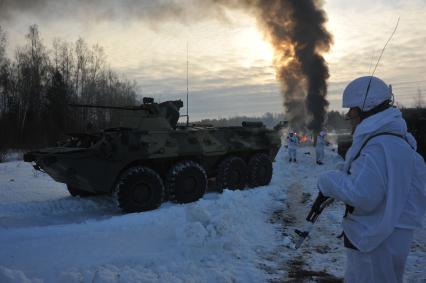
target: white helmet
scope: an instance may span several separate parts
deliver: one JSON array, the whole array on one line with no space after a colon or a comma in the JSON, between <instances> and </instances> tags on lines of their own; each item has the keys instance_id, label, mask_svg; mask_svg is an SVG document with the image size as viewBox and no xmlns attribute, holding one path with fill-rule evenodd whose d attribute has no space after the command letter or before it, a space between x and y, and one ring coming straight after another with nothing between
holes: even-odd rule
<instances>
[{"instance_id":1,"label":"white helmet","mask_svg":"<svg viewBox=\"0 0 426 283\"><path fill-rule=\"evenodd\" d=\"M343 97L342 106L345 108L351 108L358 107L364 112L370 110L375 107L387 100L391 100L392 96L392 89L385 82L378 78L373 76L365 76L356 79L349 83L345 89L343 93ZM371 84L368 90L369 83ZM367 95L367 88L369 93Z\"/></svg>"}]
</instances>

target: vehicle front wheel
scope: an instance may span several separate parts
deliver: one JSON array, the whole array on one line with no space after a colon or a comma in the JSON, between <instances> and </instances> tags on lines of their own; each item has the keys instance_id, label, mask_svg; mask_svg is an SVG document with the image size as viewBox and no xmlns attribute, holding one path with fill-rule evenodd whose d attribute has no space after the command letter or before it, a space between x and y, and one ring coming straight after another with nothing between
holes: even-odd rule
<instances>
[{"instance_id":1,"label":"vehicle front wheel","mask_svg":"<svg viewBox=\"0 0 426 283\"><path fill-rule=\"evenodd\" d=\"M192 202L197 200L203 196L207 188L207 176L205 171L201 165L193 161L184 161L175 165L168 173L166 179L166 186L168 194L170 200L174 200L180 203L187 203Z\"/></svg>"},{"instance_id":2,"label":"vehicle front wheel","mask_svg":"<svg viewBox=\"0 0 426 283\"><path fill-rule=\"evenodd\" d=\"M159 175L151 169L146 167L138 166L129 169L122 174L115 189L114 194L120 208L125 212L138 212L152 210L157 208L160 206L164 196L164 185Z\"/></svg>"}]
</instances>

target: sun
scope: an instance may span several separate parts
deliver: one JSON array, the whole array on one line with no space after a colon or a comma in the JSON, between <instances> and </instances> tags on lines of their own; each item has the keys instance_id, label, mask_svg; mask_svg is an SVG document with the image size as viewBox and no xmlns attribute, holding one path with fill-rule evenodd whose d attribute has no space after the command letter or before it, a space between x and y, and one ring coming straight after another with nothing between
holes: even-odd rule
<instances>
[{"instance_id":1,"label":"sun","mask_svg":"<svg viewBox=\"0 0 426 283\"><path fill-rule=\"evenodd\" d=\"M269 42L264 39L261 33L256 26L251 26L243 29L239 34L237 39L236 39L241 47L242 57L243 57L242 64L245 67L249 67L261 65L271 66L274 56L273 49Z\"/></svg>"}]
</instances>

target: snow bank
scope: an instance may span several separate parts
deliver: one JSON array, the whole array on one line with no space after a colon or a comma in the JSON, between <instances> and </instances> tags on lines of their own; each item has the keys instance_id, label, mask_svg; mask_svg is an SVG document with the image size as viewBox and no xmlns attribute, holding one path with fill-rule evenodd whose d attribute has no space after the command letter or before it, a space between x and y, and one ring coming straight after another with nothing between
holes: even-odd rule
<instances>
[{"instance_id":1,"label":"snow bank","mask_svg":"<svg viewBox=\"0 0 426 283\"><path fill-rule=\"evenodd\" d=\"M0 237L0 265L17 271L21 278L41 278L46 282L136 282L258 282L265 281L265 275L258 265L262 260L259 255L269 251L277 239L274 227L267 222L270 213L279 202L274 201L277 189L272 186L243 191L233 191L225 190L223 194L213 193L208 194L198 202L184 205L166 203L158 210L142 213L116 216L113 208L108 219L88 219L81 223L70 222L65 224L41 227L25 227L1 230ZM17 219L27 218L24 224L31 226L30 221L46 214L57 214L68 217L65 213L87 211L89 203L101 209L103 204L92 200L79 200L68 197L54 198L46 196L48 201L31 202L28 198L18 201L3 201L0 207L0 212L3 218L10 218L9 222L3 222L3 226ZM47 177L33 176L27 172L27 181L34 184L35 181L45 182ZM19 163L12 163L2 170L10 173L12 168L28 168ZM19 188L9 184L10 190L19 190ZM84 201L80 206L76 203Z\"/></svg>"},{"instance_id":2,"label":"snow bank","mask_svg":"<svg viewBox=\"0 0 426 283\"><path fill-rule=\"evenodd\" d=\"M22 271L9 269L2 266L0 266L0 282L5 283L35 283L42 282L42 280L33 278L31 279L27 278L23 272Z\"/></svg>"}]
</instances>

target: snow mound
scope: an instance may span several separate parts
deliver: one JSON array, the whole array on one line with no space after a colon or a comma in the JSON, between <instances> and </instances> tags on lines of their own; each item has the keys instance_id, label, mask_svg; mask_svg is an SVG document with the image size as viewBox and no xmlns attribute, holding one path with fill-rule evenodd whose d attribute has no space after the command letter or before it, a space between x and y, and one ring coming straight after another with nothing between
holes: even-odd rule
<instances>
[{"instance_id":1,"label":"snow mound","mask_svg":"<svg viewBox=\"0 0 426 283\"><path fill-rule=\"evenodd\" d=\"M22 271L18 270L14 270L6 268L7 267L0 266L0 282L5 283L39 283L44 282L40 279L31 279L27 278L25 274Z\"/></svg>"},{"instance_id":2,"label":"snow mound","mask_svg":"<svg viewBox=\"0 0 426 283\"><path fill-rule=\"evenodd\" d=\"M61 225L49 225L45 227L30 227L31 225L21 228L3 229L0 235L0 264L11 269L23 270L27 276L42 278L46 282L235 282L258 282L265 281L265 274L258 266L262 261L260 254L265 254L276 240L276 230L267 222L268 216L278 203L274 201L278 187L262 187L253 190L237 191L224 190L223 194L213 193L206 194L201 200L188 204L176 204L166 203L159 209L150 212L121 215L110 214L106 219L89 218L80 223L71 222ZM56 199L41 203L35 203L27 200L13 204L1 204L0 209L4 215L25 215L31 220L42 214L50 214L49 220L56 214L66 218L73 217L61 212L79 210L87 212L87 206L100 207L99 202L92 200L74 200L87 202L82 208L68 199Z\"/></svg>"}]
</instances>

